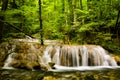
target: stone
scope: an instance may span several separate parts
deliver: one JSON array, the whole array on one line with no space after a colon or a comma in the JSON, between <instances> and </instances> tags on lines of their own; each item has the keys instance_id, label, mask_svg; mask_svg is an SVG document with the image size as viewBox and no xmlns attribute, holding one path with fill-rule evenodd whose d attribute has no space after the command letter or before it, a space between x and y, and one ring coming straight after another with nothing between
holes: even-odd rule
<instances>
[{"instance_id":1,"label":"stone","mask_svg":"<svg viewBox=\"0 0 120 80\"><path fill-rule=\"evenodd\" d=\"M54 62L50 62L48 63L52 69L55 69L54 65L56 64Z\"/></svg>"}]
</instances>

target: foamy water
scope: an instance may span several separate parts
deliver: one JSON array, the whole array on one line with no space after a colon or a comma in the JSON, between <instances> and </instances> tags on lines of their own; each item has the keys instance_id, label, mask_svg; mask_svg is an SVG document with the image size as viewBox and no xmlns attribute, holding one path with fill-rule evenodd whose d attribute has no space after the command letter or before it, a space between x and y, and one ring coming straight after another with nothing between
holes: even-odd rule
<instances>
[{"instance_id":1,"label":"foamy water","mask_svg":"<svg viewBox=\"0 0 120 80\"><path fill-rule=\"evenodd\" d=\"M61 71L65 72L63 71L80 71L93 70L101 70L112 69L116 69L120 68L120 66L85 66L73 67L69 67L56 65L55 66L54 65L55 69L51 69L48 71L53 71L57 72Z\"/></svg>"}]
</instances>

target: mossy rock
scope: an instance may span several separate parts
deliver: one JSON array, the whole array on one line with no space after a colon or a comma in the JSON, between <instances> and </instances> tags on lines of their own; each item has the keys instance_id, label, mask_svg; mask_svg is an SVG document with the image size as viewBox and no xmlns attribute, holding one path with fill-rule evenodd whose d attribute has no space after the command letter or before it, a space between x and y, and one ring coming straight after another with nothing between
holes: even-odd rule
<instances>
[{"instance_id":1,"label":"mossy rock","mask_svg":"<svg viewBox=\"0 0 120 80\"><path fill-rule=\"evenodd\" d=\"M25 55L23 54L25 53L15 53L17 54L13 54L12 57L13 58L16 60L23 60Z\"/></svg>"},{"instance_id":2,"label":"mossy rock","mask_svg":"<svg viewBox=\"0 0 120 80\"><path fill-rule=\"evenodd\" d=\"M56 64L54 62L50 62L48 63L52 69L55 69L54 65Z\"/></svg>"},{"instance_id":3,"label":"mossy rock","mask_svg":"<svg viewBox=\"0 0 120 80\"><path fill-rule=\"evenodd\" d=\"M36 62L31 62L24 60L19 60L11 62L10 66L11 65L13 67L22 69L26 69L31 70L37 67L38 68L39 67L40 69L40 65Z\"/></svg>"},{"instance_id":4,"label":"mossy rock","mask_svg":"<svg viewBox=\"0 0 120 80\"><path fill-rule=\"evenodd\" d=\"M28 48L29 50L30 45L26 43L22 43L22 42L18 44L17 43L15 50L16 53L27 53Z\"/></svg>"},{"instance_id":5,"label":"mossy rock","mask_svg":"<svg viewBox=\"0 0 120 80\"><path fill-rule=\"evenodd\" d=\"M115 60L120 67L120 56L118 55L111 54L111 55Z\"/></svg>"}]
</instances>

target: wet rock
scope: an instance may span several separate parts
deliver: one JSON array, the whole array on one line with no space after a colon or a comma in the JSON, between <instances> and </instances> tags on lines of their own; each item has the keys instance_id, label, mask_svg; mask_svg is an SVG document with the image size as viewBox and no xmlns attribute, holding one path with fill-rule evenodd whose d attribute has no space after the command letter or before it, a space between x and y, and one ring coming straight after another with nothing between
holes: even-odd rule
<instances>
[{"instance_id":1,"label":"wet rock","mask_svg":"<svg viewBox=\"0 0 120 80\"><path fill-rule=\"evenodd\" d=\"M9 53L16 53L12 55L13 60L11 61L10 66L12 66L16 68L29 69L29 70L36 69L45 69L47 70L51 68L54 69L55 62L63 66L71 66L69 67L76 66L91 66L102 65L105 60L109 63L111 62L105 59L103 55L101 55L101 51L99 51L100 48L103 52L102 53L106 52L105 51L102 47L95 45L76 45L61 45L61 47L59 46L53 46L48 50L50 51L45 51L50 55L46 55L48 56L47 59L45 54L45 60L43 60L43 57L42 57L45 50L46 46L42 46L38 43L33 42L29 42L29 40L23 41L19 41L15 40L15 43L13 39L13 41L5 43L1 45L0 46L0 61L0 65L3 65L3 63L9 54ZM118 64L120 64L120 58L116 57L115 58ZM86 54L85 56L83 54L83 53ZM82 57L84 56L85 57L84 59ZM82 60L86 60L84 61ZM84 62L84 64L82 63ZM59 54L56 54L57 53ZM51 59L48 59L49 58ZM53 62L50 62L51 61ZM48 63L49 62L51 63Z\"/></svg>"},{"instance_id":2,"label":"wet rock","mask_svg":"<svg viewBox=\"0 0 120 80\"><path fill-rule=\"evenodd\" d=\"M8 52L10 51L9 48L9 43L8 42L4 42L0 44L0 66L1 68L4 64L5 59L6 59L9 54Z\"/></svg>"},{"instance_id":3,"label":"wet rock","mask_svg":"<svg viewBox=\"0 0 120 80\"><path fill-rule=\"evenodd\" d=\"M73 71L63 72L65 71L58 72L54 72L48 71L38 70L34 71L28 70L19 69L13 70L2 70L4 69L0 70L0 80L119 80L120 78L120 69L108 69L100 71L99 70L89 71L78 71L76 72L77 71Z\"/></svg>"},{"instance_id":4,"label":"wet rock","mask_svg":"<svg viewBox=\"0 0 120 80\"><path fill-rule=\"evenodd\" d=\"M7 59L8 55L10 55L12 54L12 57L13 58L9 66L11 66L17 68L32 69L39 69L41 68L39 62L40 64L39 56L42 56L43 54L43 52L44 46L42 46L38 43L25 42L21 41L20 41L16 39L17 40L14 40L10 42L4 42L0 44L0 56L1 54L0 59L0 67L1 67L3 66L6 59ZM12 53L13 53L14 53L13 55Z\"/></svg>"},{"instance_id":5,"label":"wet rock","mask_svg":"<svg viewBox=\"0 0 120 80\"><path fill-rule=\"evenodd\" d=\"M47 76L42 79L44 80L60 80L58 77L58 79L54 77L50 76Z\"/></svg>"},{"instance_id":6,"label":"wet rock","mask_svg":"<svg viewBox=\"0 0 120 80\"><path fill-rule=\"evenodd\" d=\"M16 60L18 61L13 61L10 65L13 67L18 68L31 70L35 68L39 68L38 67L40 68L40 65L39 64L35 62L31 62L23 60Z\"/></svg>"},{"instance_id":7,"label":"wet rock","mask_svg":"<svg viewBox=\"0 0 120 80\"><path fill-rule=\"evenodd\" d=\"M86 77L85 75L85 80L95 80L94 76L92 75L87 75Z\"/></svg>"},{"instance_id":8,"label":"wet rock","mask_svg":"<svg viewBox=\"0 0 120 80\"><path fill-rule=\"evenodd\" d=\"M52 69L55 69L54 65L56 64L54 62L50 62L48 63Z\"/></svg>"},{"instance_id":9,"label":"wet rock","mask_svg":"<svg viewBox=\"0 0 120 80\"><path fill-rule=\"evenodd\" d=\"M120 55L116 55L112 54L111 55L115 60L120 67Z\"/></svg>"},{"instance_id":10,"label":"wet rock","mask_svg":"<svg viewBox=\"0 0 120 80\"><path fill-rule=\"evenodd\" d=\"M47 70L51 68L48 64L44 64L40 63L40 68L46 70Z\"/></svg>"},{"instance_id":11,"label":"wet rock","mask_svg":"<svg viewBox=\"0 0 120 80\"><path fill-rule=\"evenodd\" d=\"M1 73L1 75L7 75L11 74L7 71L3 71L5 72Z\"/></svg>"},{"instance_id":12,"label":"wet rock","mask_svg":"<svg viewBox=\"0 0 120 80\"><path fill-rule=\"evenodd\" d=\"M28 75L26 76L24 76L23 80L32 80L32 77Z\"/></svg>"}]
</instances>

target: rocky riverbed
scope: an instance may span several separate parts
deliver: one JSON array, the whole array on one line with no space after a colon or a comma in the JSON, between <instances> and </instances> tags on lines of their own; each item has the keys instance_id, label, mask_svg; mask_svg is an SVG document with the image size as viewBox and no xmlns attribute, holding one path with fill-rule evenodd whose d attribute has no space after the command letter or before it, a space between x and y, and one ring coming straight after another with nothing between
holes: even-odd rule
<instances>
[{"instance_id":1,"label":"rocky riverbed","mask_svg":"<svg viewBox=\"0 0 120 80\"><path fill-rule=\"evenodd\" d=\"M7 69L0 69L0 80L120 80L120 69L107 69L97 70L81 71L57 71L59 72L55 71L51 71L39 70L33 71L29 70L17 69L5 70Z\"/></svg>"},{"instance_id":2,"label":"rocky riverbed","mask_svg":"<svg viewBox=\"0 0 120 80\"><path fill-rule=\"evenodd\" d=\"M46 51L42 51L46 48L46 46L42 46L38 43L34 42L25 42L14 40L15 41L5 42L1 43L0 46L0 80L120 80L120 68L113 69L111 68L107 68L94 70L80 70L82 71L74 70L67 70L65 69L61 71L62 70L58 70L58 72L55 68L53 71L48 70L50 69L45 69L47 68L46 66L41 64L42 63L41 58L44 54L42 54ZM10 54L14 54L10 57L13 58L14 58L10 64L6 66L17 68L18 69L8 69L6 68L2 69L2 67L6 67L5 64L6 63L10 63L8 62L12 60L10 59L9 61L8 57ZM111 55L116 61L119 66L120 64L120 57L115 55ZM52 49L52 51L50 50L51 53L54 53L54 49ZM50 63L49 66L54 65L54 63ZM53 57L52 54L51 57ZM44 56L45 58L47 57L45 56ZM65 59L61 59L63 60ZM64 62L66 61L62 61Z\"/></svg>"}]
</instances>

